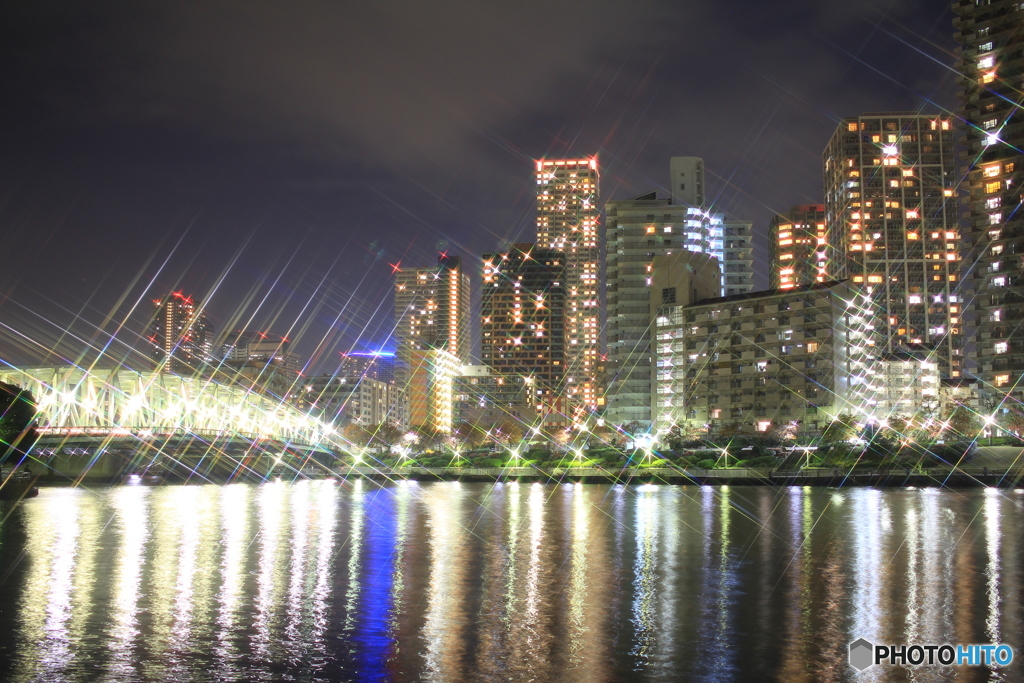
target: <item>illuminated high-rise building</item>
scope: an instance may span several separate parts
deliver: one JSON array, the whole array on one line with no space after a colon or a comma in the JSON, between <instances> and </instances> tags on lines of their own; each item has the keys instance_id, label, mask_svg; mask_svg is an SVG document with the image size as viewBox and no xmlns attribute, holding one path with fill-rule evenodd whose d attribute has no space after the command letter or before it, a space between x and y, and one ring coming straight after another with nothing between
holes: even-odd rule
<instances>
[{"instance_id":1,"label":"illuminated high-rise building","mask_svg":"<svg viewBox=\"0 0 1024 683\"><path fill-rule=\"evenodd\" d=\"M677 254L688 248L699 252L701 246L710 252L710 236L700 227L709 220L701 210L657 196L652 192L627 200L611 201L606 204L607 334L609 379L606 395L605 419L612 424L619 425L633 421L651 423L652 350L652 318L649 301L655 256ZM714 276L718 281L718 267Z\"/></svg>"},{"instance_id":2,"label":"illuminated high-rise building","mask_svg":"<svg viewBox=\"0 0 1024 683\"><path fill-rule=\"evenodd\" d=\"M1024 284L1024 214L1022 210L1021 177L1024 169L1024 120L1020 117L1024 94L1021 79L1024 74L1024 54L1020 50L1024 33L1024 4L1015 0L988 0L981 2L962 0L953 3L955 36L961 47L957 62L964 136L961 142L961 176L967 175L969 223L971 238L976 334L974 344L982 392L998 397L1024 400Z\"/></svg>"},{"instance_id":3,"label":"illuminated high-rise building","mask_svg":"<svg viewBox=\"0 0 1024 683\"><path fill-rule=\"evenodd\" d=\"M880 351L891 354L911 347L931 349L943 376L958 377L963 373L962 325L963 300L959 290L961 270L960 236L953 190L956 174L951 121L948 117L907 112L884 112L843 119L824 152L824 179L827 232L839 238L844 272L838 275L867 288L879 317Z\"/></svg>"},{"instance_id":4,"label":"illuminated high-rise building","mask_svg":"<svg viewBox=\"0 0 1024 683\"><path fill-rule=\"evenodd\" d=\"M725 215L704 209L704 162L698 157L671 157L669 170L671 196L659 198L655 191L625 200L610 201L606 204L607 284L607 381L605 419L613 424L637 421L646 424L651 422L652 350L652 316L649 299L655 258L685 252L710 256L716 261L715 273L720 296L748 293L753 287L753 270L750 223L730 220Z\"/></svg>"},{"instance_id":5,"label":"illuminated high-rise building","mask_svg":"<svg viewBox=\"0 0 1024 683\"><path fill-rule=\"evenodd\" d=\"M563 403L567 366L565 325L566 307L565 283L566 277L566 257L562 252L527 244L513 244L507 252L483 253L483 283L481 305L481 360L497 375L522 376L527 386L529 404L538 406L542 418L549 423L558 423L568 410Z\"/></svg>"},{"instance_id":6,"label":"illuminated high-rise building","mask_svg":"<svg viewBox=\"0 0 1024 683\"><path fill-rule=\"evenodd\" d=\"M836 280L838 264L834 241L829 237L824 204L806 204L794 206L786 213L776 215L769 224L769 277L771 289L789 289L794 287Z\"/></svg>"},{"instance_id":7,"label":"illuminated high-rise building","mask_svg":"<svg viewBox=\"0 0 1024 683\"><path fill-rule=\"evenodd\" d=\"M213 327L193 299L179 292L174 292L154 302L155 307L150 327L151 331L149 338L153 345L153 357L160 364L163 371L179 374L186 374L199 370L211 360L213 340Z\"/></svg>"},{"instance_id":8,"label":"illuminated high-rise building","mask_svg":"<svg viewBox=\"0 0 1024 683\"><path fill-rule=\"evenodd\" d=\"M383 351L370 351L364 352L350 351L342 355L340 374L350 377L365 377L392 384L395 380L395 353Z\"/></svg>"},{"instance_id":9,"label":"illuminated high-rise building","mask_svg":"<svg viewBox=\"0 0 1024 683\"><path fill-rule=\"evenodd\" d=\"M537 246L565 253L565 282L566 304L565 327L566 355L565 396L574 405L590 410L596 408L600 399L597 383L601 322L599 282L600 265L599 224L599 179L597 158L572 160L540 160L536 162L537 200Z\"/></svg>"},{"instance_id":10,"label":"illuminated high-rise building","mask_svg":"<svg viewBox=\"0 0 1024 683\"><path fill-rule=\"evenodd\" d=\"M407 363L412 350L445 350L464 362L468 360L470 348L469 319L469 276L463 269L460 258L441 254L435 267L399 269L395 274L395 300L396 334L399 360Z\"/></svg>"},{"instance_id":11,"label":"illuminated high-rise building","mask_svg":"<svg viewBox=\"0 0 1024 683\"><path fill-rule=\"evenodd\" d=\"M429 268L410 268L397 270L395 274L395 311L398 366L395 373L398 386L398 414L402 423L407 425L413 414L431 415L430 420L445 412L435 408L419 410L421 406L434 405L434 398L417 395L418 391L429 391L434 375L448 377L440 380L450 394L451 379L445 374L449 368L456 368L468 361L470 350L469 315L469 275L463 271L460 258L442 254L436 266ZM444 418L439 417L437 423L450 431L451 417L449 408ZM434 368L446 371L433 373Z\"/></svg>"}]
</instances>

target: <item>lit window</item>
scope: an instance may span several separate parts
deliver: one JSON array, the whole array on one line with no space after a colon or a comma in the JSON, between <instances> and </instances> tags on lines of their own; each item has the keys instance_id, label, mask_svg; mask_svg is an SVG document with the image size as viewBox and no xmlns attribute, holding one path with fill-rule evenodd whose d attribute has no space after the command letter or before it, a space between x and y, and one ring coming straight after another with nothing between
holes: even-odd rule
<instances>
[{"instance_id":1,"label":"lit window","mask_svg":"<svg viewBox=\"0 0 1024 683\"><path fill-rule=\"evenodd\" d=\"M985 184L985 192L990 194L996 192L998 192L1001 188L1001 181L992 181Z\"/></svg>"},{"instance_id":2,"label":"lit window","mask_svg":"<svg viewBox=\"0 0 1024 683\"><path fill-rule=\"evenodd\" d=\"M996 354L1004 354L1008 352L1009 348L1008 342L1004 341L999 341L1001 342L996 342L993 346L993 352Z\"/></svg>"},{"instance_id":3,"label":"lit window","mask_svg":"<svg viewBox=\"0 0 1024 683\"><path fill-rule=\"evenodd\" d=\"M990 130L994 128L998 125L998 119L988 119L982 122L982 128L986 130Z\"/></svg>"},{"instance_id":4,"label":"lit window","mask_svg":"<svg viewBox=\"0 0 1024 683\"><path fill-rule=\"evenodd\" d=\"M998 164L988 166L984 167L983 171L984 177L994 177L999 175L1000 171L1000 165Z\"/></svg>"},{"instance_id":5,"label":"lit window","mask_svg":"<svg viewBox=\"0 0 1024 683\"><path fill-rule=\"evenodd\" d=\"M997 196L995 197L990 197L985 200L985 206L987 209L998 208L1001 204L1001 198Z\"/></svg>"},{"instance_id":6,"label":"lit window","mask_svg":"<svg viewBox=\"0 0 1024 683\"><path fill-rule=\"evenodd\" d=\"M994 45L992 41L980 44L978 48L979 53L987 52L993 50Z\"/></svg>"},{"instance_id":7,"label":"lit window","mask_svg":"<svg viewBox=\"0 0 1024 683\"><path fill-rule=\"evenodd\" d=\"M998 133L991 133L986 135L982 145L989 146L995 144L999 141Z\"/></svg>"},{"instance_id":8,"label":"lit window","mask_svg":"<svg viewBox=\"0 0 1024 683\"><path fill-rule=\"evenodd\" d=\"M989 69L993 67L994 63L994 55L988 55L983 57L978 60L978 67L982 69Z\"/></svg>"},{"instance_id":9,"label":"lit window","mask_svg":"<svg viewBox=\"0 0 1024 683\"><path fill-rule=\"evenodd\" d=\"M1009 374L999 374L994 377L994 384L997 386L1004 386L1008 384L1010 380Z\"/></svg>"},{"instance_id":10,"label":"lit window","mask_svg":"<svg viewBox=\"0 0 1024 683\"><path fill-rule=\"evenodd\" d=\"M992 83L995 79L995 72L989 72L982 75L981 81L983 84L987 84Z\"/></svg>"}]
</instances>

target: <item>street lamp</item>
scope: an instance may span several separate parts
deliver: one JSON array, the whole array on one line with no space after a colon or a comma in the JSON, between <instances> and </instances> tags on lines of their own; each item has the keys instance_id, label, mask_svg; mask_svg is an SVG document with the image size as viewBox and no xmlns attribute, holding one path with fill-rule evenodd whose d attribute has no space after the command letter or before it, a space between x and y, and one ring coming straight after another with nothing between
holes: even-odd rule
<instances>
[{"instance_id":1,"label":"street lamp","mask_svg":"<svg viewBox=\"0 0 1024 683\"><path fill-rule=\"evenodd\" d=\"M988 445L991 446L993 433L995 431L994 427L996 423L995 419L993 415L989 415L985 417L985 424L986 432L988 436Z\"/></svg>"}]
</instances>

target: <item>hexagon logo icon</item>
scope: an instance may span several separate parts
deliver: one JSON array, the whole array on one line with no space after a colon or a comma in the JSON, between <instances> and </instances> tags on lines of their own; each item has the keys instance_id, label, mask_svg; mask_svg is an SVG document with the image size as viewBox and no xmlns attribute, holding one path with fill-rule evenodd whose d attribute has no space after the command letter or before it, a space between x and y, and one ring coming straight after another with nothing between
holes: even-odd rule
<instances>
[{"instance_id":1,"label":"hexagon logo icon","mask_svg":"<svg viewBox=\"0 0 1024 683\"><path fill-rule=\"evenodd\" d=\"M873 665L873 645L867 640L861 638L849 644L849 664L860 672Z\"/></svg>"}]
</instances>

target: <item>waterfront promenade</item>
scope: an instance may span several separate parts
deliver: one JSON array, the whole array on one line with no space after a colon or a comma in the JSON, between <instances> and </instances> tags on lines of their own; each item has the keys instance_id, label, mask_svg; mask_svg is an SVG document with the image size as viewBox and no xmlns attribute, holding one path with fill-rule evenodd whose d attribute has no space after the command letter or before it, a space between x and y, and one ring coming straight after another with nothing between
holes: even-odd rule
<instances>
[{"instance_id":1,"label":"waterfront promenade","mask_svg":"<svg viewBox=\"0 0 1024 683\"><path fill-rule=\"evenodd\" d=\"M598 483L623 482L633 483L765 485L864 486L950 486L963 487L986 486L1013 487L1024 485L1024 449L1013 447L980 447L970 464L961 467L893 468L856 468L846 471L835 468L808 467L799 469L743 468L704 469L688 467L629 467L623 468L587 467L543 468L534 466L524 467L468 467L446 468L412 466L400 467L370 466L342 466L335 469L337 475L344 478L365 478L379 481L400 480L433 481L508 481L548 482L579 481Z\"/></svg>"}]
</instances>

